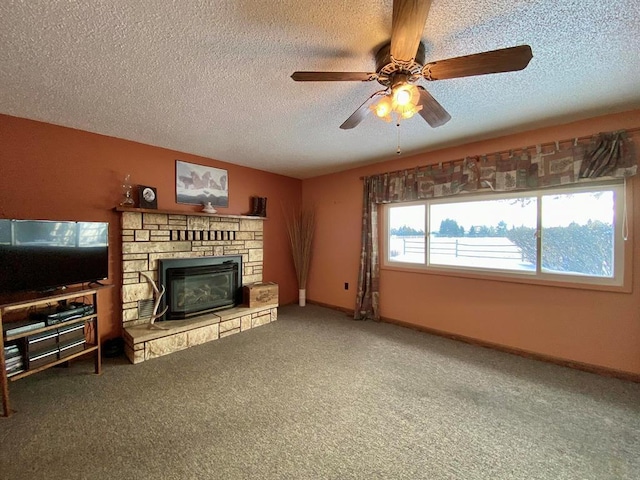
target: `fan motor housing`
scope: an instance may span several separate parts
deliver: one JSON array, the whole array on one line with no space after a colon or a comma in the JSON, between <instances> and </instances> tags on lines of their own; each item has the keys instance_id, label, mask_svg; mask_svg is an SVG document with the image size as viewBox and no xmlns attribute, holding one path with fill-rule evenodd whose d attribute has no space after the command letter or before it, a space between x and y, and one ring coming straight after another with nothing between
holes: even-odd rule
<instances>
[{"instance_id":1,"label":"fan motor housing","mask_svg":"<svg viewBox=\"0 0 640 480\"><path fill-rule=\"evenodd\" d=\"M393 58L390 51L391 47L390 42L381 47L376 54L376 72L378 75L377 81L383 86L388 87L392 85L394 77L398 74L406 75L407 81L412 82L416 81L421 73L425 58L425 50L424 45L421 41L414 60L406 61L399 61Z\"/></svg>"}]
</instances>

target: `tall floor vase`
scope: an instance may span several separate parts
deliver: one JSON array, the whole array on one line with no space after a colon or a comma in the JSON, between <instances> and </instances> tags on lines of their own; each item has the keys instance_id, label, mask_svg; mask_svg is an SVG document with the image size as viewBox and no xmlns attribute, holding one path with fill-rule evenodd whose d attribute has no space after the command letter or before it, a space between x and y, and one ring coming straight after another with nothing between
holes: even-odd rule
<instances>
[{"instance_id":1,"label":"tall floor vase","mask_svg":"<svg viewBox=\"0 0 640 480\"><path fill-rule=\"evenodd\" d=\"M304 307L306 304L306 289L299 289L299 306Z\"/></svg>"}]
</instances>

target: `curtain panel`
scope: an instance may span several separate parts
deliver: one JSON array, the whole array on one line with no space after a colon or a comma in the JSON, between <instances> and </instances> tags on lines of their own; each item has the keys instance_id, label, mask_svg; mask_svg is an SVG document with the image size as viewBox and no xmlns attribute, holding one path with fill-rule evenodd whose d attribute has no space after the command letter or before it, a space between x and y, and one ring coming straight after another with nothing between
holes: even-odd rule
<instances>
[{"instance_id":1,"label":"curtain panel","mask_svg":"<svg viewBox=\"0 0 640 480\"><path fill-rule=\"evenodd\" d=\"M379 269L377 217L378 216L376 194L380 178L374 177L364 178L363 195L363 205L360 265L355 314L355 319L362 320L369 318L379 320Z\"/></svg>"},{"instance_id":2,"label":"curtain panel","mask_svg":"<svg viewBox=\"0 0 640 480\"><path fill-rule=\"evenodd\" d=\"M477 156L454 161L385 173L364 178L363 191L362 238L358 287L355 312L355 319L368 319L379 320L379 266L377 205L456 195L481 191L496 192L536 190L542 188L576 183L595 178L626 178L637 174L637 154L633 140L625 131L596 134L587 141L557 142L550 147L538 146L494 154ZM560 143L570 144L561 148Z\"/></svg>"}]
</instances>

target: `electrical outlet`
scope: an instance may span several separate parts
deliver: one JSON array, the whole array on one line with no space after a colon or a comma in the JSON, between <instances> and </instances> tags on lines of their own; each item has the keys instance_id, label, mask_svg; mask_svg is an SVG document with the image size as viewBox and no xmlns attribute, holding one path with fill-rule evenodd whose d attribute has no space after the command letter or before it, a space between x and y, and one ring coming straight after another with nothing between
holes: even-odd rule
<instances>
[{"instance_id":1,"label":"electrical outlet","mask_svg":"<svg viewBox=\"0 0 640 480\"><path fill-rule=\"evenodd\" d=\"M344 284L344 289L347 290L349 289L349 284L350 283L346 282Z\"/></svg>"}]
</instances>

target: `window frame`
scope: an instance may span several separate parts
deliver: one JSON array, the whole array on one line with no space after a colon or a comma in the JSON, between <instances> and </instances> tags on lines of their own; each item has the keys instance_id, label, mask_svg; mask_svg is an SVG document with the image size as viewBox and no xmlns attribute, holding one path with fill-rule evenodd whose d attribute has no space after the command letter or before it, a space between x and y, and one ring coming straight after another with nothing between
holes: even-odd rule
<instances>
[{"instance_id":1,"label":"window frame","mask_svg":"<svg viewBox=\"0 0 640 480\"><path fill-rule=\"evenodd\" d=\"M381 269L419 273L522 283L597 290L631 292L632 250L633 241L630 234L633 230L631 206L633 204L632 191L622 179L605 181L594 181L533 190L520 190L508 192L482 192L443 197L431 198L408 202L384 204L380 229ZM511 270L429 264L429 240L432 229L429 217L430 205L435 204L496 200L525 197L537 197L537 263L535 271L517 271ZM541 225L542 197L555 194L573 194L611 189L614 193L614 274L613 278L543 272L541 268ZM423 263L402 262L390 259L389 230L390 208L408 206L425 205L425 251ZM628 232L627 239L623 238L623 229Z\"/></svg>"}]
</instances>

